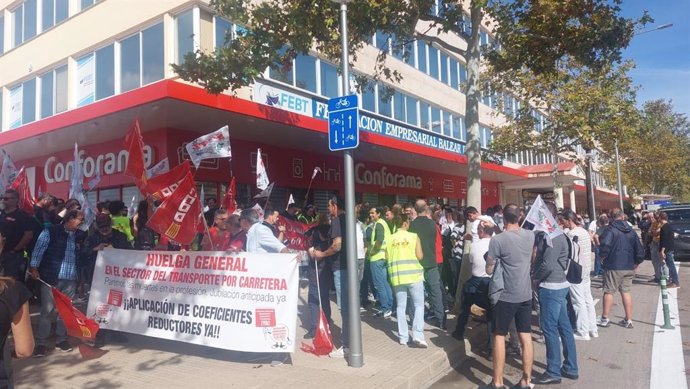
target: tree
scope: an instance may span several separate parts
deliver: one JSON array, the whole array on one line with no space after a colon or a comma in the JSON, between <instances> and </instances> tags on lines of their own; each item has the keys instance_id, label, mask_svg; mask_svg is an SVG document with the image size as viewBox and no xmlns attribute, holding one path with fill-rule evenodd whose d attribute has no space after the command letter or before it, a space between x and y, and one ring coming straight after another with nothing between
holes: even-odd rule
<instances>
[{"instance_id":1,"label":"tree","mask_svg":"<svg viewBox=\"0 0 690 389\"><path fill-rule=\"evenodd\" d=\"M640 114L641 118L640 124L630 136L625 138L620 144L620 162L622 179L631 195L650 194L668 194L681 201L690 201L690 123L685 115L674 112L671 101L659 100L645 102ZM616 181L616 170L615 161L609 159L603 170L605 176L611 183Z\"/></svg>"},{"instance_id":2,"label":"tree","mask_svg":"<svg viewBox=\"0 0 690 389\"><path fill-rule=\"evenodd\" d=\"M550 155L553 162L552 174L557 206L563 207L562 190L557 164L561 158L568 158L579 163L582 157L577 151L579 145L588 152L596 149L605 152L612 151L616 141L625 137L633 131L636 122L635 93L631 78L626 74L633 64L627 63L620 66L605 64L595 67L583 67L573 59L566 59L553 72L537 74L527 69L489 72L492 76L491 89L496 95L512 94L518 96L522 103L514 112L506 107L504 99L498 99L497 109L507 114L496 113L506 119L506 124L496 129L496 137L492 144L492 152L500 154L511 154L526 150ZM540 124L535 109L543 112L547 117Z\"/></svg>"}]
</instances>

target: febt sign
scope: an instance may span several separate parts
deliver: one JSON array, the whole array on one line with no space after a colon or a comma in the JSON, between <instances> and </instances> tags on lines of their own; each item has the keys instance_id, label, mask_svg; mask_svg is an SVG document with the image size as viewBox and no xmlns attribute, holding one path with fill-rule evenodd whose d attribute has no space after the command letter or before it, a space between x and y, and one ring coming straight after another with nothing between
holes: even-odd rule
<instances>
[{"instance_id":1,"label":"febt sign","mask_svg":"<svg viewBox=\"0 0 690 389\"><path fill-rule=\"evenodd\" d=\"M129 154L127 150L121 150L115 153L111 152L101 154L94 156L85 156L86 152L80 149L79 156L80 162L82 166L84 176L88 178L94 176L99 171L104 175L110 175L124 172L126 168ZM45 162L43 170L45 182L48 184L64 182L70 180L74 167L74 162L71 158L68 162L61 162L55 156L51 156ZM153 161L153 151L150 145L145 145L143 149L145 166L147 168L151 166Z\"/></svg>"}]
</instances>

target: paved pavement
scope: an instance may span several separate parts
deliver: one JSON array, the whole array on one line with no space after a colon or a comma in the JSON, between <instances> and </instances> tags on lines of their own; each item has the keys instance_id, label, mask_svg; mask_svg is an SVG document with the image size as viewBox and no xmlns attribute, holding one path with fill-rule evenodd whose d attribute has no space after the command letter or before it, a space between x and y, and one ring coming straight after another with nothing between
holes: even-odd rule
<instances>
[{"instance_id":1,"label":"paved pavement","mask_svg":"<svg viewBox=\"0 0 690 389\"><path fill-rule=\"evenodd\" d=\"M633 286L634 311L633 315L634 329L627 329L613 324L624 317L619 295L615 297L615 304L612 310L612 323L610 327L599 329L600 337L589 341L576 341L580 374L579 380L575 381L564 379L560 385L542 386L554 389L589 388L658 388L681 389L683 381L688 384L688 378L685 371L690 372L690 358L684 358L690 351L690 292L688 283L682 288L670 291L673 304L677 303L679 317L671 315L675 323L679 320L682 337L682 352L680 348L675 352L669 348L660 351L666 360L674 363L669 372L664 374L680 377L681 382L670 385L663 382L651 383L653 343L659 341L654 338L664 333L659 327L657 317L657 310L659 302L659 287L647 282L653 274L650 262L646 262L641 265ZM491 363L486 354L480 352L484 345L473 341L466 361L430 387L437 389L465 389L474 388L491 381L492 368ZM506 370L506 385L516 384L521 374L519 359L509 358ZM545 349L543 344L535 343L535 356L534 373L542 373L545 369ZM680 267L679 276L681 281L690 279L690 263L683 263ZM600 300L603 294L600 288L600 281L593 281L593 297ZM597 314L601 315L601 302L597 302ZM485 331L485 326L480 326L473 331ZM654 369L660 369L658 363Z\"/></svg>"},{"instance_id":2,"label":"paved pavement","mask_svg":"<svg viewBox=\"0 0 690 389\"><path fill-rule=\"evenodd\" d=\"M314 356L298 350L294 353L291 365L271 367L268 359L259 354L242 353L128 334L128 342L104 346L109 352L100 358L93 360L82 360L77 350L66 354L56 348L44 358L15 361L15 369L17 388L72 388L89 389L189 387L206 388L223 388L232 387L253 388L276 387L321 388L325 385L330 388L419 388L428 386L451 370L451 365L460 363L465 358L464 345L451 337L443 330L428 328L426 332L429 349L417 349L399 345L393 331L398 330L395 320L374 318L370 312L362 313L363 322L364 368L349 368L345 360ZM307 289L301 289L300 295L298 327L310 317L305 302ZM334 339L339 339L340 316L333 303ZM299 340L305 333L304 328L298 328Z\"/></svg>"}]
</instances>

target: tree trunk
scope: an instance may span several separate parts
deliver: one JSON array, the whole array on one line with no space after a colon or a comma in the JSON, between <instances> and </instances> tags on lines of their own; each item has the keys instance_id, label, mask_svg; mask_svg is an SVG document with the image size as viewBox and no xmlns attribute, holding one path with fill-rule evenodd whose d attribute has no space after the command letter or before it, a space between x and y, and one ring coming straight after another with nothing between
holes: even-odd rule
<instances>
[{"instance_id":1,"label":"tree trunk","mask_svg":"<svg viewBox=\"0 0 690 389\"><path fill-rule=\"evenodd\" d=\"M465 58L467 65L467 83L465 93L466 97L465 122L467 129L467 135L465 153L468 163L467 190L467 200L466 205L475 207L481 212L481 146L479 138L479 120L478 107L480 96L480 47L479 28L481 24L482 16L481 0L471 0L471 18L472 30ZM461 300L463 284L471 277L471 266L469 258L470 241L466 241L464 246L463 255L453 311L458 312ZM466 222L466 232L470 232L472 223Z\"/></svg>"}]
</instances>

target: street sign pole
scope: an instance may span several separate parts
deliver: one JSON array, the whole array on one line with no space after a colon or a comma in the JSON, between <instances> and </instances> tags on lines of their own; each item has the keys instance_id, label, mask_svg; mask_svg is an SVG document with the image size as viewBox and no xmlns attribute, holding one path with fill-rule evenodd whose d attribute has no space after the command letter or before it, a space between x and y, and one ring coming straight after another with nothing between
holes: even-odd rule
<instances>
[{"instance_id":1,"label":"street sign pole","mask_svg":"<svg viewBox=\"0 0 690 389\"><path fill-rule=\"evenodd\" d=\"M363 361L359 292L356 251L355 193L354 164L351 149L345 149L344 154L344 194L345 200L347 267L347 284L348 302L349 346L350 350L348 359L349 367L363 367ZM342 54L342 97L350 94L349 79L349 63L347 29L347 3L351 0L339 0L340 6L340 19ZM358 122L356 126L358 131Z\"/></svg>"}]
</instances>

